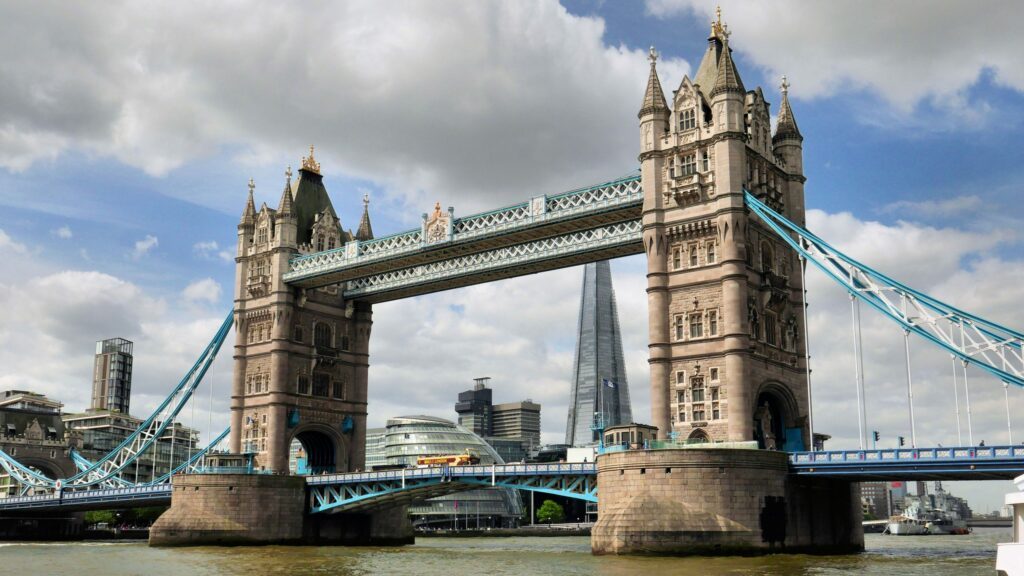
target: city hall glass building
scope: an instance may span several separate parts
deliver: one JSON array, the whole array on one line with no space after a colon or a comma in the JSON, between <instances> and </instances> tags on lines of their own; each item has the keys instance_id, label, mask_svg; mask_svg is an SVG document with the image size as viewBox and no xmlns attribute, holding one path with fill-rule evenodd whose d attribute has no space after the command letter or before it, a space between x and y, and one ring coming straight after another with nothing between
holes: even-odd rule
<instances>
[{"instance_id":1,"label":"city hall glass building","mask_svg":"<svg viewBox=\"0 0 1024 576\"><path fill-rule=\"evenodd\" d=\"M503 460L493 448L477 435L465 428L445 419L427 416L406 416L388 419L386 428L368 429L366 439L366 463L368 469L387 467L415 467L419 456L438 456L471 453L479 457L481 464L504 464ZM408 509L415 525L445 528L507 527L516 525L523 513L522 502L516 490L501 488L485 488L457 493L412 503Z\"/></svg>"}]
</instances>

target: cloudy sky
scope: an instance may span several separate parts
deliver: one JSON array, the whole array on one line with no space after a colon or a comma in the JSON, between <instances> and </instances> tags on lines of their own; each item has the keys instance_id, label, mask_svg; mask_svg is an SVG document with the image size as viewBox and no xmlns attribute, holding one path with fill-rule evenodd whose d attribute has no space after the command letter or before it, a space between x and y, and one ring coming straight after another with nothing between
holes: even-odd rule
<instances>
[{"instance_id":1,"label":"cloudy sky","mask_svg":"<svg viewBox=\"0 0 1024 576\"><path fill-rule=\"evenodd\" d=\"M193 1L95 4L0 2L0 299L0 387L44 391L75 411L87 406L94 340L121 335L136 342L133 412L146 413L189 365L231 306L235 226L252 176L258 201L276 202L288 164L294 167L312 142L344 226L355 228L364 192L369 195L377 235L408 229L438 200L462 215L618 176L637 167L637 113L645 83L647 46L659 48L661 81L670 90L699 64L714 4L673 0L620 2L550 1L219 3ZM1024 12L1015 2L809 2L779 1L755 3L721 2L746 87L761 85L774 104L780 74L788 74L795 113L805 139L809 225L848 253L949 302L1018 328L1024 326L1020 149L1024 135L1024 41L1015 29ZM411 412L453 417L454 397L478 376L491 376L498 401L530 398L543 404L544 440L563 437L582 270L575 268L376 306L370 375L370 424ZM817 430L834 435L830 447L855 447L857 431L848 302L823 276L809 277ZM894 327L867 313L864 330L869 423L888 445L909 434L901 333ZM612 263L635 415L649 413L644 262L637 256ZM918 444L957 442L950 359L913 342ZM973 371L970 377L974 442L1007 442L1002 385ZM230 360L226 355L215 368L214 428L225 424ZM998 506L1007 483L958 485L980 510ZM1024 440L1024 391L1009 391L1017 441ZM206 392L197 407L197 427L208 428Z\"/></svg>"}]
</instances>

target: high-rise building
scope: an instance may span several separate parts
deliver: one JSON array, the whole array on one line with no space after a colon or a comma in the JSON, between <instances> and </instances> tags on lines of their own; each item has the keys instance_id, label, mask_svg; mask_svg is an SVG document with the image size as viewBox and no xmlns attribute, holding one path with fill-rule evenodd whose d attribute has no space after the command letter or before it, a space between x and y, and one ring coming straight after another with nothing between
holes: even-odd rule
<instances>
[{"instance_id":1,"label":"high-rise building","mask_svg":"<svg viewBox=\"0 0 1024 576\"><path fill-rule=\"evenodd\" d=\"M609 262L601 261L585 265L578 329L578 335L570 394L570 400L566 433L566 445L577 446L592 444L598 440L598 433L592 428L598 416L605 426L627 423L632 420L631 409L619 324Z\"/></svg>"},{"instance_id":2,"label":"high-rise building","mask_svg":"<svg viewBox=\"0 0 1024 576\"><path fill-rule=\"evenodd\" d=\"M133 354L133 342L122 338L114 338L97 342L94 368L91 410L105 410L129 414Z\"/></svg>"},{"instance_id":3,"label":"high-rise building","mask_svg":"<svg viewBox=\"0 0 1024 576\"><path fill-rule=\"evenodd\" d=\"M522 439L531 447L540 445L540 415L541 405L528 400L520 402L507 403L492 405L492 432L490 436L497 438Z\"/></svg>"},{"instance_id":4,"label":"high-rise building","mask_svg":"<svg viewBox=\"0 0 1024 576\"><path fill-rule=\"evenodd\" d=\"M473 389L459 393L455 409L458 415L458 424L482 437L492 435L492 390L486 386L490 379L489 377L474 378L475 383Z\"/></svg>"}]
</instances>

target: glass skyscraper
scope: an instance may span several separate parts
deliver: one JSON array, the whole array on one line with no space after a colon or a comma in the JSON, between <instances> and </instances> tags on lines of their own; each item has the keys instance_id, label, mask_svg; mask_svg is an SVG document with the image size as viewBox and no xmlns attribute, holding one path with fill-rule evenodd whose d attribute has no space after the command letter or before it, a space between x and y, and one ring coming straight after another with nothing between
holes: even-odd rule
<instances>
[{"instance_id":1,"label":"glass skyscraper","mask_svg":"<svg viewBox=\"0 0 1024 576\"><path fill-rule=\"evenodd\" d=\"M575 355L565 442L572 447L592 444L598 440L597 433L592 429L596 418L600 416L605 426L632 422L632 415L619 324L609 261L602 261L585 265L578 328L578 335Z\"/></svg>"}]
</instances>

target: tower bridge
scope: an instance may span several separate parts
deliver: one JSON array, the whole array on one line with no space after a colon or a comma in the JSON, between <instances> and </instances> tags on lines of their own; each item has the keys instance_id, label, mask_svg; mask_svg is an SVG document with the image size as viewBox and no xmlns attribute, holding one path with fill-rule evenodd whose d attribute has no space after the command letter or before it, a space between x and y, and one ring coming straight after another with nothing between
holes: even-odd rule
<instances>
[{"instance_id":1,"label":"tower bridge","mask_svg":"<svg viewBox=\"0 0 1024 576\"><path fill-rule=\"evenodd\" d=\"M858 451L816 452L804 277L811 263L849 293L855 308L863 301L911 336L941 348L963 364L979 367L1009 384L1024 386L1024 334L924 295L840 252L805 227L803 140L783 80L774 131L769 102L762 87L747 90L732 58L728 28L719 20L713 23L704 57L693 78L684 77L666 101L651 48L649 76L639 110L639 173L556 195L537 195L513 206L462 218L436 204L417 229L374 239L367 201L356 231L346 230L333 206L312 147L294 179L289 167L277 207L255 206L252 180L238 229L234 309L195 364L153 416L116 450L96 463L78 461L79 472L57 481L0 452L0 465L23 486L50 493L6 501L2 506L106 506L131 497L171 498L172 508L154 526L152 543L409 542L412 531L403 505L411 498L487 484L568 494L598 501L600 514L591 539L595 553L670 552L856 551L863 548L858 481L881 478L1005 478L1024 471L1024 453L1016 447L930 449L913 442L910 450L867 450L863 423ZM647 260L648 332L652 424L658 429L657 445L605 452L585 468L476 467L363 474L372 315L376 303L641 252ZM229 450L245 469L205 469L200 462L174 476L172 485L126 486L120 476L181 411L229 334L234 333ZM296 439L304 446L310 467L334 473L301 479L288 475L289 448ZM757 449L716 449L716 442L752 443ZM706 448L683 446L678 439L710 441Z\"/></svg>"}]
</instances>

